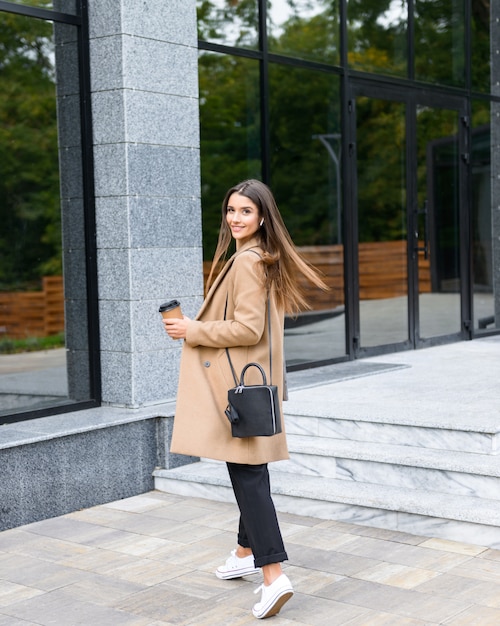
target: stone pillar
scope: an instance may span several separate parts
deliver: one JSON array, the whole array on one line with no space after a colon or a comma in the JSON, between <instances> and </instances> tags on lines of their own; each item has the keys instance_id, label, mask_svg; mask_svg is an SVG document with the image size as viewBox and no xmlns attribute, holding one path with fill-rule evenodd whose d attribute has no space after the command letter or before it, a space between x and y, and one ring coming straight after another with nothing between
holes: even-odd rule
<instances>
[{"instance_id":1,"label":"stone pillar","mask_svg":"<svg viewBox=\"0 0 500 626\"><path fill-rule=\"evenodd\" d=\"M492 260L495 328L500 328L500 104L496 102L491 102L491 170L492 182L491 186L492 226ZM491 87L493 95L500 96L500 2L491 2L491 29L490 33L491 49Z\"/></svg>"},{"instance_id":2,"label":"stone pillar","mask_svg":"<svg viewBox=\"0 0 500 626\"><path fill-rule=\"evenodd\" d=\"M103 403L131 407L155 404L175 397L181 344L169 339L163 329L158 311L159 303L171 298L179 298L186 315L193 316L200 306L203 293L200 179L196 0L142 0L90 0L89 7L90 55L94 146L99 306Z\"/></svg>"}]
</instances>

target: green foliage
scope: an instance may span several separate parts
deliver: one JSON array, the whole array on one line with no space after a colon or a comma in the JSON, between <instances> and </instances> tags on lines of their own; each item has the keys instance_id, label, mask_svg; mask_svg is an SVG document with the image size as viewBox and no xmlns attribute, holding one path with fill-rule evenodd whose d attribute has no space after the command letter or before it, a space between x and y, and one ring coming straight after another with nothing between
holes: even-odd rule
<instances>
[{"instance_id":1,"label":"green foliage","mask_svg":"<svg viewBox=\"0 0 500 626\"><path fill-rule=\"evenodd\" d=\"M271 184L290 232L298 245L335 244L339 239L340 212L335 157L340 160L340 84L337 76L314 70L269 63L270 157ZM227 188L243 178L250 176L260 177L259 75L257 61L218 54L203 54L200 60L202 189L205 254L209 258L213 251L220 221L220 203ZM401 104L378 100L359 100L357 112L358 210L361 241L393 240L406 236L405 110ZM347 3L348 61L351 68L373 73L408 77L408 36L407 3L403 0L351 0ZM413 4L417 18L414 22L416 79L431 83L464 86L465 2L450 0L416 0ZM339 63L339 3L331 0L287 0L289 18L276 29L270 28L269 50L273 53L334 65ZM199 37L212 41L226 42L225 28L234 29L237 20L240 34L254 31L256 2L219 1L199 0ZM490 0L472 0L473 83L484 91L488 90L490 49L489 42ZM457 132L455 117L434 109L419 115L419 169L417 173L419 189L425 189L425 151L427 144L437 137L452 139ZM489 123L489 107L475 108L474 126ZM334 157L318 139L320 135L327 138ZM244 46L244 39L233 44Z\"/></svg>"},{"instance_id":2,"label":"green foliage","mask_svg":"<svg viewBox=\"0 0 500 626\"><path fill-rule=\"evenodd\" d=\"M358 199L358 217L359 241L364 242L398 240L404 238L406 229L406 200L402 191L406 188L405 153L405 107L402 103L370 98L358 98L356 107L357 121L357 141Z\"/></svg>"},{"instance_id":3,"label":"green foliage","mask_svg":"<svg viewBox=\"0 0 500 626\"><path fill-rule=\"evenodd\" d=\"M65 343L65 337L63 332L58 334L45 337L31 337L24 339L14 339L4 338L0 339L0 354L12 354L26 352L37 351L64 347Z\"/></svg>"},{"instance_id":4,"label":"green foliage","mask_svg":"<svg viewBox=\"0 0 500 626\"><path fill-rule=\"evenodd\" d=\"M48 22L1 12L0 17L0 220L2 227L0 234L0 289L20 288L35 284L42 274L61 274L61 249L57 127L52 38L52 25Z\"/></svg>"},{"instance_id":5,"label":"green foliage","mask_svg":"<svg viewBox=\"0 0 500 626\"><path fill-rule=\"evenodd\" d=\"M198 26L198 38L221 43L229 43L245 47L257 47L258 17L258 8L256 0L224 0L215 4L209 0L198 0L197 4ZM230 41L227 40L229 31L231 31Z\"/></svg>"},{"instance_id":6,"label":"green foliage","mask_svg":"<svg viewBox=\"0 0 500 626\"><path fill-rule=\"evenodd\" d=\"M201 129L203 229L206 255L210 259L214 252L221 218L221 203L227 189L239 181L252 177L260 177L260 118L258 76L258 65L255 61L227 56L207 53L200 56L200 107Z\"/></svg>"}]
</instances>

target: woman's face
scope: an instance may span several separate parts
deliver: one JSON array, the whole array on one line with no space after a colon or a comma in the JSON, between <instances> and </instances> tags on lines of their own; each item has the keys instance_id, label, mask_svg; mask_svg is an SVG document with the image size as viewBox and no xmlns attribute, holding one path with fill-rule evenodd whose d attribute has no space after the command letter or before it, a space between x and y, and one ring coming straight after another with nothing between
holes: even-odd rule
<instances>
[{"instance_id":1,"label":"woman's face","mask_svg":"<svg viewBox=\"0 0 500 626\"><path fill-rule=\"evenodd\" d=\"M236 242L237 249L252 238L259 229L261 217L258 208L252 200L245 196L235 192L229 198L226 213L226 219L229 227Z\"/></svg>"}]
</instances>

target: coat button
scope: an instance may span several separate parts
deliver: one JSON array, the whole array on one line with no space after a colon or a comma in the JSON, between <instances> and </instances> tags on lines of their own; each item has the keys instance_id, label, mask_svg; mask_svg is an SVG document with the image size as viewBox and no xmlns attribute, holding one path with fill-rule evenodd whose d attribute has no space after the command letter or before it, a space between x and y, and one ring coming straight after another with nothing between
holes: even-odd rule
<instances>
[{"instance_id":1,"label":"coat button","mask_svg":"<svg viewBox=\"0 0 500 626\"><path fill-rule=\"evenodd\" d=\"M208 368L208 366L209 368L211 364L210 361L205 361L204 363L204 367Z\"/></svg>"}]
</instances>

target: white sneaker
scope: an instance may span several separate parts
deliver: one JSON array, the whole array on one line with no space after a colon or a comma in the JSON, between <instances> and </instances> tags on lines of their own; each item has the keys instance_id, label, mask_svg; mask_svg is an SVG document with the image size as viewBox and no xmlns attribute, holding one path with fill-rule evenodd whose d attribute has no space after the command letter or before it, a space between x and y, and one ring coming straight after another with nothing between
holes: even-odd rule
<instances>
[{"instance_id":1,"label":"white sneaker","mask_svg":"<svg viewBox=\"0 0 500 626\"><path fill-rule=\"evenodd\" d=\"M278 613L282 607L293 595L293 588L288 578L285 574L281 574L271 585L267 586L263 584L256 589L254 593L262 592L261 601L255 604L252 610L254 617L261 619L269 617Z\"/></svg>"},{"instance_id":2,"label":"white sneaker","mask_svg":"<svg viewBox=\"0 0 500 626\"><path fill-rule=\"evenodd\" d=\"M224 580L238 578L259 572L261 568L256 568L254 562L254 556L252 555L241 558L236 555L236 549L231 552L231 556L226 561L224 565L219 567L215 572L217 577Z\"/></svg>"}]
</instances>

